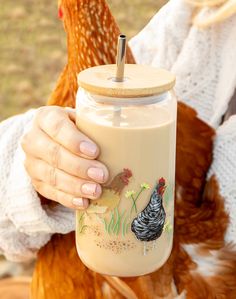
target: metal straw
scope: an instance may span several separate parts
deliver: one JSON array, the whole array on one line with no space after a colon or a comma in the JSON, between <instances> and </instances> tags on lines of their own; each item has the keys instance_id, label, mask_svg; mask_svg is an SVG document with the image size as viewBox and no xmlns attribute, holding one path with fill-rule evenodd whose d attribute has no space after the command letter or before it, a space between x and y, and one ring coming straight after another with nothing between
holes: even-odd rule
<instances>
[{"instance_id":1,"label":"metal straw","mask_svg":"<svg viewBox=\"0 0 236 299\"><path fill-rule=\"evenodd\" d=\"M124 35L120 35L118 38L117 55L117 59L116 63L117 65L115 81L118 82L123 82L124 80L124 70L125 66L126 50L126 36Z\"/></svg>"},{"instance_id":2,"label":"metal straw","mask_svg":"<svg viewBox=\"0 0 236 299\"><path fill-rule=\"evenodd\" d=\"M117 54L116 66L117 65L116 71L116 75L114 79L115 82L123 82L124 80L125 59L126 57L126 37L125 35L121 35L118 37ZM121 107L119 106L114 106L113 125L113 126L118 127L120 126L121 118Z\"/></svg>"}]
</instances>

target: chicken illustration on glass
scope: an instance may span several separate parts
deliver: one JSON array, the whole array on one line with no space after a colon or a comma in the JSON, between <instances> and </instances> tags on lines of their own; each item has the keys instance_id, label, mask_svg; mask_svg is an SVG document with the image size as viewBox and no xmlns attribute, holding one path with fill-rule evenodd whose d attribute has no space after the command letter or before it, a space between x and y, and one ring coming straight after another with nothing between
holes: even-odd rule
<instances>
[{"instance_id":1,"label":"chicken illustration on glass","mask_svg":"<svg viewBox=\"0 0 236 299\"><path fill-rule=\"evenodd\" d=\"M115 176L109 184L103 187L103 193L99 200L94 200L86 211L86 213L98 214L101 220L104 224L105 231L110 234L113 233L117 235L122 231L123 238L130 228L139 241L154 241L160 237L163 231L165 223L166 215L163 205L163 197L166 187L164 178L160 178L150 198L150 201L144 210L142 210L137 216L138 210L138 200L144 191L150 189L149 183L141 183L139 192L131 191L126 191L125 197L132 199L131 203L130 210L127 209L122 211L119 210L119 203L121 199L123 190L129 183L131 177L132 179L132 171L125 167L122 172ZM108 220L102 214L110 213L110 219ZM135 212L137 217L131 221L133 212ZM80 230L81 234L83 230L83 225ZM83 213L80 220L82 220L84 213Z\"/></svg>"},{"instance_id":2,"label":"chicken illustration on glass","mask_svg":"<svg viewBox=\"0 0 236 299\"><path fill-rule=\"evenodd\" d=\"M133 221L131 227L132 232L136 235L137 239L141 241L154 241L158 239L161 235L163 231L164 226L166 217L166 213L163 206L163 196L166 188L165 183L165 179L161 178L151 196L150 201L144 210L138 214L138 215Z\"/></svg>"},{"instance_id":3,"label":"chicken illustration on glass","mask_svg":"<svg viewBox=\"0 0 236 299\"><path fill-rule=\"evenodd\" d=\"M87 226L83 225L83 217L87 214L96 214L104 225L104 231L110 235L118 236L120 234L124 237L131 230L139 241L148 242L157 240L161 235L164 230L171 231L171 227L168 221L166 223L166 213L163 204L163 198L166 187L166 183L164 178L159 179L150 197L150 200L145 208L139 212L139 204L138 200L144 191L150 189L150 185L146 183L140 184L140 190L137 191L131 190L126 191L125 196L127 199L131 199L129 209L121 210L118 206L123 195L122 193L125 187L127 187L132 177L132 171L125 167L122 172L115 176L109 184L103 187L103 193L99 200L96 200L92 202L86 212L81 213L78 223L80 233L82 233ZM146 245L144 242L144 255L146 255Z\"/></svg>"},{"instance_id":4,"label":"chicken illustration on glass","mask_svg":"<svg viewBox=\"0 0 236 299\"><path fill-rule=\"evenodd\" d=\"M87 208L87 213L104 213L108 211L111 211L119 205L121 194L124 188L129 184L129 180L132 176L132 171L126 168L124 168L122 172L115 176L112 180L108 185L103 186L103 192L101 197L97 200L93 200L88 209Z\"/></svg>"}]
</instances>

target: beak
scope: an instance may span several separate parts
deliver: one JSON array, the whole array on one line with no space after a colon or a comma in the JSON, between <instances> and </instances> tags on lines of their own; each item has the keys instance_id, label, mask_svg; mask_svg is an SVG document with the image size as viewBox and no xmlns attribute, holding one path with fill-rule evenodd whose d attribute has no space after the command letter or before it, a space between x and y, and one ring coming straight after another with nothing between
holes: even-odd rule
<instances>
[{"instance_id":1,"label":"beak","mask_svg":"<svg viewBox=\"0 0 236 299\"><path fill-rule=\"evenodd\" d=\"M62 4L62 0L58 0L58 10L60 8Z\"/></svg>"}]
</instances>

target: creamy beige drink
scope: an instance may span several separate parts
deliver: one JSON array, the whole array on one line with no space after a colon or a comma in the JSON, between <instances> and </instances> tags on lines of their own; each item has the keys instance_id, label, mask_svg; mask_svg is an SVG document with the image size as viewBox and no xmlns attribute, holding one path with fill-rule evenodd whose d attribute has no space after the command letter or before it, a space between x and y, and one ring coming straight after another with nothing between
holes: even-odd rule
<instances>
[{"instance_id":1,"label":"creamy beige drink","mask_svg":"<svg viewBox=\"0 0 236 299\"><path fill-rule=\"evenodd\" d=\"M101 154L99 160L106 164L110 171L110 182L103 187L103 193L100 199L92 202L89 208L85 211L77 212L76 242L79 255L83 262L91 269L104 274L119 276L135 276L149 273L161 267L169 256L172 246L174 204L175 154L176 132L175 106L170 111L161 101L157 104L153 103L146 105L128 105L114 109L98 102L96 109L90 109L78 104L77 115L77 125L80 130L96 142L101 148ZM89 96L81 88L76 98L81 99Z\"/></svg>"}]
</instances>

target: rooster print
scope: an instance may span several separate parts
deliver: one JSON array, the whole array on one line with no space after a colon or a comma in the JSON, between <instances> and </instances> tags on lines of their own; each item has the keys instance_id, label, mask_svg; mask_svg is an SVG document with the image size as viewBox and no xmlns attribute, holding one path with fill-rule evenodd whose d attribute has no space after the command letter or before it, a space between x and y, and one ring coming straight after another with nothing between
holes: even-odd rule
<instances>
[{"instance_id":1,"label":"rooster print","mask_svg":"<svg viewBox=\"0 0 236 299\"><path fill-rule=\"evenodd\" d=\"M104 186L103 187L103 192L101 197L97 200L93 200L89 207L86 211L88 213L94 213L101 214L105 213L109 211L113 211L119 204L121 198L121 194L123 190L129 183L130 178L132 177L132 173L130 169L124 168L122 172L116 175L108 185Z\"/></svg>"},{"instance_id":2,"label":"rooster print","mask_svg":"<svg viewBox=\"0 0 236 299\"><path fill-rule=\"evenodd\" d=\"M131 228L132 231L135 235L138 240L146 242L153 241L157 240L161 235L163 231L164 226L166 217L166 214L163 205L163 196L166 188L165 179L161 178L158 182L150 198L150 201L144 210L140 212L136 218L132 221Z\"/></svg>"}]
</instances>

